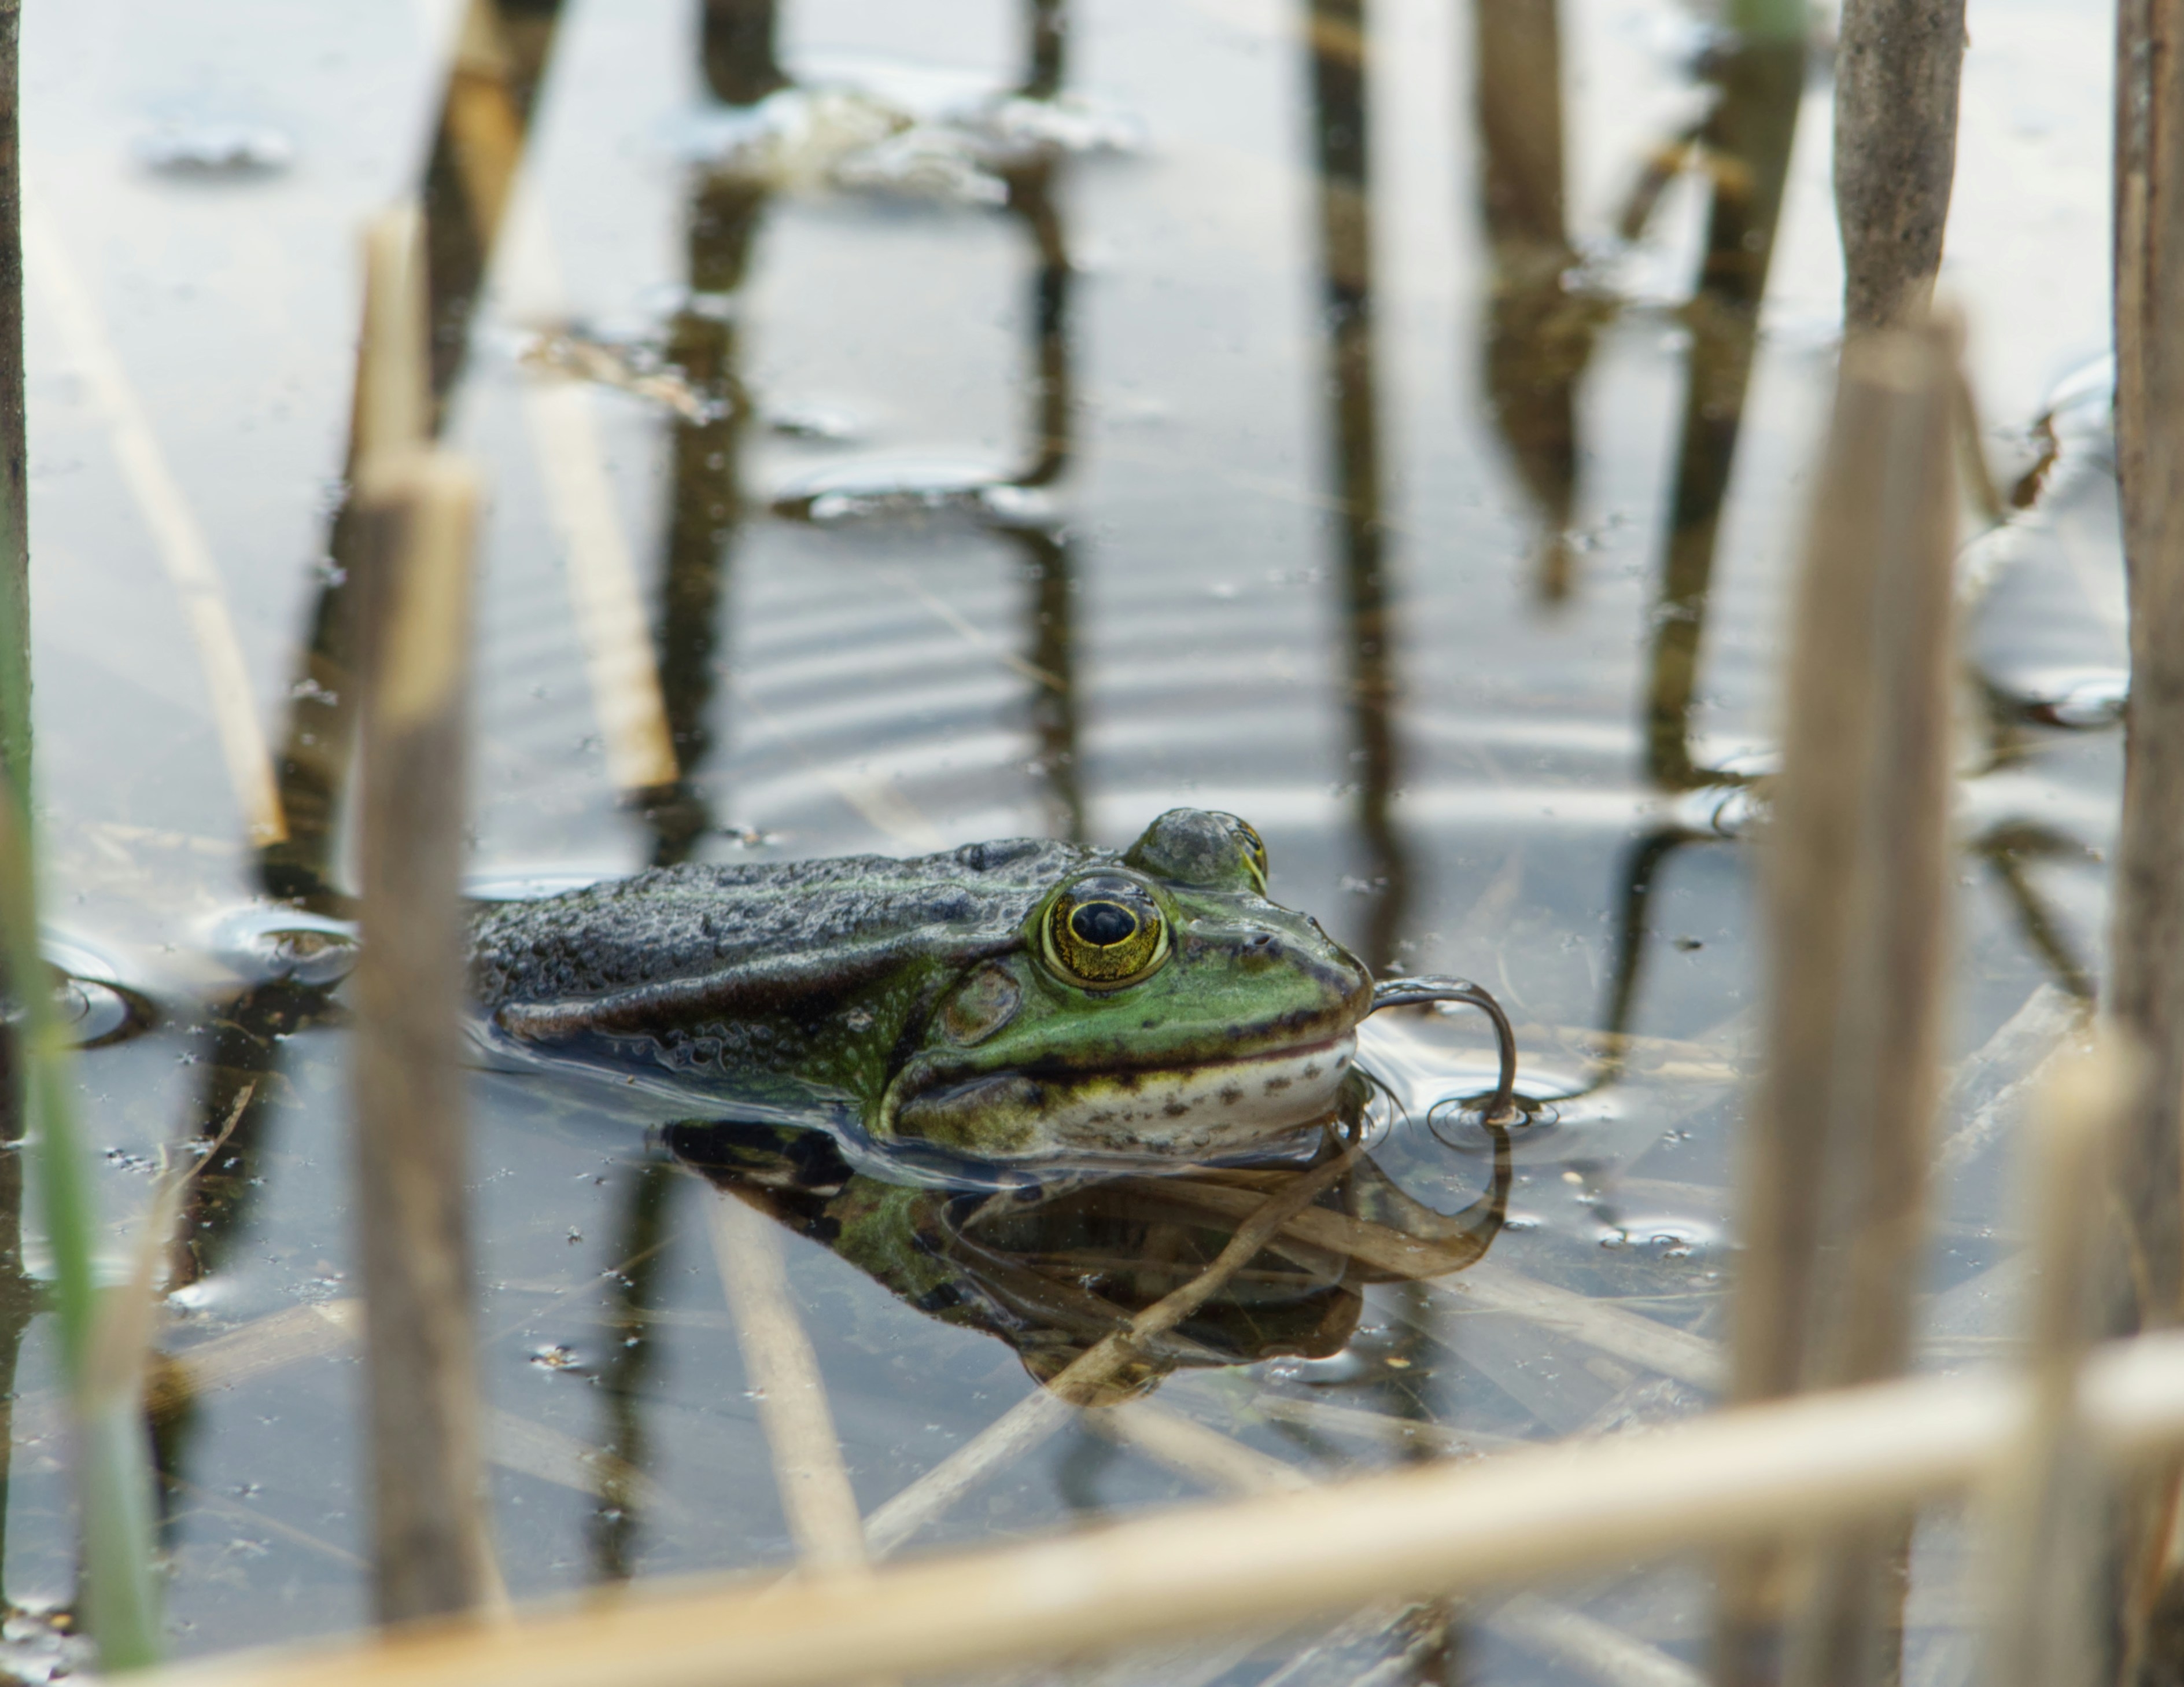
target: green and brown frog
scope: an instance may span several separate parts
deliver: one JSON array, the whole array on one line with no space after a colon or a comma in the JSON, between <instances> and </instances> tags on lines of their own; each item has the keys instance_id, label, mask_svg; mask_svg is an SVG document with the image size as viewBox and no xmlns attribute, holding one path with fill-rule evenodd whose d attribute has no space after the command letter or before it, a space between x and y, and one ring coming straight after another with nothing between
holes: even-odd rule
<instances>
[{"instance_id":1,"label":"green and brown frog","mask_svg":"<svg viewBox=\"0 0 2184 1687\"><path fill-rule=\"evenodd\" d=\"M1251 826L1230 814L1178 808L1160 816L1127 851L1032 839L981 844L916 859L861 857L761 864L679 866L537 901L489 905L476 917L473 973L483 1039L503 1057L600 1070L750 1120L828 1124L882 1149L917 1144L981 1160L1222 1156L1265 1146L1329 1116L1354 1064L1357 1025L1376 1003L1368 969L1310 917L1268 900L1267 850Z\"/></svg>"}]
</instances>

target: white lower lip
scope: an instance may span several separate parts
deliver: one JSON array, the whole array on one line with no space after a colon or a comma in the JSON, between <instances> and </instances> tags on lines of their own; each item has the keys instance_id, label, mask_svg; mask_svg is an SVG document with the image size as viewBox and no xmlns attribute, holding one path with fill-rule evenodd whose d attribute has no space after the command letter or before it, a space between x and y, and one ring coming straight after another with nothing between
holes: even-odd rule
<instances>
[{"instance_id":1,"label":"white lower lip","mask_svg":"<svg viewBox=\"0 0 2184 1687\"><path fill-rule=\"evenodd\" d=\"M1123 1154L1151 1151L1188 1155L1231 1151L1322 1118L1330 1110L1355 1057L1355 1037L1347 1036L1308 1047L1213 1064L1182 1071L1145 1070L1089 1078L1058 1094L1041 1119L1041 1135L1057 1148Z\"/></svg>"}]
</instances>

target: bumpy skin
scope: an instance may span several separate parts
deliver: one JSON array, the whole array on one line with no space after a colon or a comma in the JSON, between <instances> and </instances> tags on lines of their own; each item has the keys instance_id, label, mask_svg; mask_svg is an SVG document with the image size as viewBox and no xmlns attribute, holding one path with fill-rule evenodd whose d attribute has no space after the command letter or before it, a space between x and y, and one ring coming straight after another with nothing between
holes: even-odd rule
<instances>
[{"instance_id":1,"label":"bumpy skin","mask_svg":"<svg viewBox=\"0 0 2184 1687\"><path fill-rule=\"evenodd\" d=\"M1126 853L1029 839L980 845L910 861L871 857L738 867L683 866L536 902L489 906L475 919L472 972L488 1038L549 1059L662 1077L721 1104L823 1117L881 1144L916 1140L985 1159L1223 1152L1285 1132L1326 1111L1349 1064L1351 1032L1369 1006L1370 975L1312 920L1263 897L1254 834L1230 816L1178 809L1160 818ZM1041 941L1042 920L1055 894L1095 871L1127 874L1150 889L1167 923L1166 961L1139 982L1101 991L1076 981Z\"/></svg>"}]
</instances>

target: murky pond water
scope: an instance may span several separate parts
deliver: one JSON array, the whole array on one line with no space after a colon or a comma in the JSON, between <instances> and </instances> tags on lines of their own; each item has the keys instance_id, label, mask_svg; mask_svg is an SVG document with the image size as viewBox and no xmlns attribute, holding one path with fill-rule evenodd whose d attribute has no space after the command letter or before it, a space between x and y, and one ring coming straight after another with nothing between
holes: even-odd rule
<instances>
[{"instance_id":1,"label":"murky pond water","mask_svg":"<svg viewBox=\"0 0 2184 1687\"><path fill-rule=\"evenodd\" d=\"M1506 1226L1477 1270L1361 1289L1295 1261L1190 1333L1197 1347L1153 1398L1262 1461L1212 1464L1065 1427L973 1485L921 1543L1048 1528L1245 1481L1372 1466L1449 1448L1609 1431L1690 1410L1708 1398L1744 1080L1755 1050L1749 785L1768 764L1786 584L1832 376L1840 273L1830 203L1825 47L1747 37L1674 0L779 0L770 47L755 4L418 1L409 8L132 1L30 8L25 36L30 360L41 796L51 853L53 953L78 980L86 1107L121 1239L162 1145L231 1121L178 1254L159 1429L179 1647L198 1652L365 1620L339 888L345 884L342 481L357 315L356 229L370 209L424 184L432 231L444 434L483 466L493 499L482 555L472 872L494 894L554 887L679 860L916 853L1021 834L1122 844L1177 805L1232 810L1265 835L1279 900L1316 913L1379 972L1452 972L1500 994L1518 1025L1533 1121L1514 1136ZM1932 1265L1934 1363L1989 1352L2010 1329L2008 1112L1997 1098L2092 986L2124 680L2104 387L2109 25L2064 0L1997 0L1975 8L1947 285L1968 316L1985 446L2008 480L2054 456L2001 530L1969 539L1957 1043ZM705 1228L707 1187L588 1091L482 1073L474 1086L482 1324L501 1564L519 1597L610 1578L787 1561L792 1550ZM1194 1205L1095 1193L996 1215L927 1193L897 1214L906 1233L946 1234L989 1266L951 1301L827 1244L844 1200L886 1206L800 1165L777 1204L797 1304L867 1514L1029 1394L1056 1352L997 1337L1022 1271L1144 1304L1202 1255L1219 1188ZM43 1667L39 1613L71 1597L51 1330L38 1312L35 1237L0 1296L0 1361L16 1357L3 1588L26 1672ZM1413 1106L1373 1148L1373 1173L1443 1214L1487 1192L1489 1138L1424 1128L1431 1103L1490 1081L1475 1025L1419 1009L1368 1026L1368 1056ZM1143 1679L1346 1680L1407 1646L1417 1623L1377 1636L1266 1638L1133 1666ZM1658 1570L1557 1597L1628 1637L1699 1656L1702 1578ZM1483 1616L1465 1645L1477 1679L1584 1679L1570 1634L1534 1608ZM1914 1593L1913 1662L1944 1679L1962 1614L1939 1529ZM649 629L665 735L618 699L616 624Z\"/></svg>"}]
</instances>

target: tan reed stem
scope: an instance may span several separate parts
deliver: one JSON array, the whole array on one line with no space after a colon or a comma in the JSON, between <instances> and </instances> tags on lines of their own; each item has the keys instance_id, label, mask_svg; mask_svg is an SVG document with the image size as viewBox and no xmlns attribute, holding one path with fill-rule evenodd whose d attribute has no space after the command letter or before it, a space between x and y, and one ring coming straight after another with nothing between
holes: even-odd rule
<instances>
[{"instance_id":1,"label":"tan reed stem","mask_svg":"<svg viewBox=\"0 0 2184 1687\"><path fill-rule=\"evenodd\" d=\"M471 472L448 455L425 451L424 304L415 213L398 211L375 222L367 238L367 344L359 399L359 499L367 522L360 873L362 957L354 977L357 1209L365 1288L376 1606L383 1622L474 1608L496 1587L484 1510L465 1189L468 1170L460 1035L465 965L460 890L471 558L479 489Z\"/></svg>"},{"instance_id":2,"label":"tan reed stem","mask_svg":"<svg viewBox=\"0 0 2184 1687\"><path fill-rule=\"evenodd\" d=\"M2110 1014L2144 1050L2149 1063L2143 1102L2126 1129L2120 1159L2133 1170L2121 1185L2124 1260L2103 1324L2110 1334L2170 1324L2184 1314L2184 0L2123 0L2118 9L2115 176L2115 436L2130 613L2131 693L2126 723L2124 798L2114 858ZM2184 1583L2162 1566L2164 1515L2175 1503L2175 1484L2123 1500L2113 1576L2130 1589L2120 1626L2126 1657L2139 1654L2154 1599L2184 1612Z\"/></svg>"},{"instance_id":3,"label":"tan reed stem","mask_svg":"<svg viewBox=\"0 0 2184 1687\"><path fill-rule=\"evenodd\" d=\"M1988 1679L1997 1687L2092 1687L2100 1656L2099 1572L2105 1477L2086 1441L2075 1396L2078 1374L2098 1315L2096 1280L2110 1147L2137 1102L2140 1060L2113 1038L2059 1064L2042 1088L2030 1125L2021 1200L2036 1268L2027 1366L2032 1383L2032 1410L2014 1456L2005 1461L1984 1506L1992 1549L1983 1556L1981 1593L1989 1610Z\"/></svg>"},{"instance_id":4,"label":"tan reed stem","mask_svg":"<svg viewBox=\"0 0 2184 1687\"><path fill-rule=\"evenodd\" d=\"M1940 263L1953 176L1961 62L1965 42L1965 0L1844 0L1836 61L1834 182L1846 268L1845 318L1848 332L1914 326L1925 316Z\"/></svg>"},{"instance_id":5,"label":"tan reed stem","mask_svg":"<svg viewBox=\"0 0 2184 1687\"><path fill-rule=\"evenodd\" d=\"M1847 345L1798 589L1769 877L1769 1056L1749 1130L1742 1209L1746 1248L1736 1290L1732 1391L1743 1402L1895 1375L1908 1358L1911 1289L1919 1264L1938 1062L1948 873L1954 333L1942 327L1856 337ZM1823 1550L1790 1628L1786 1678L1795 1684L1877 1679L1899 1643L1901 1584L1886 1569L1905 1546L1890 1530ZM1770 1564L1751 1559L1724 1567L1715 1675L1724 1684L1762 1679L1773 1625Z\"/></svg>"}]
</instances>

